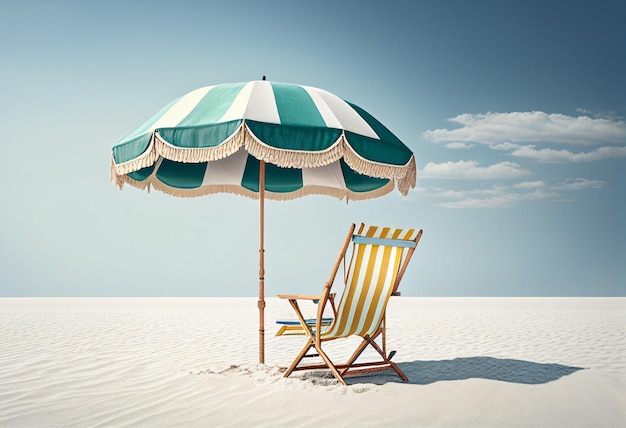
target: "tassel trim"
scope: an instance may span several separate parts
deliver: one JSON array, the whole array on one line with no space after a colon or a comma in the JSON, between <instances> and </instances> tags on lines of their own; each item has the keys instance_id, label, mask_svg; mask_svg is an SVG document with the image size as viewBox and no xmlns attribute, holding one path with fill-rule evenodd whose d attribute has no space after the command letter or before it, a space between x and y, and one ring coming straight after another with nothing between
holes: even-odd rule
<instances>
[{"instance_id":1,"label":"tassel trim","mask_svg":"<svg viewBox=\"0 0 626 428\"><path fill-rule=\"evenodd\" d=\"M345 138L342 133L340 138L327 149L323 151L318 151L314 152L306 151L288 150L272 147L261 141L246 125L244 138L245 144L245 148L251 155L260 160L285 168L314 168L324 166L332 163L340 159L343 155L343 142Z\"/></svg>"},{"instance_id":2,"label":"tassel trim","mask_svg":"<svg viewBox=\"0 0 626 428\"><path fill-rule=\"evenodd\" d=\"M187 163L195 163L215 161L230 156L244 146L248 153L260 160L285 168L312 168L324 166L343 158L347 165L358 173L372 177L391 179L391 186L397 180L397 186L402 195L406 196L411 188L415 188L417 175L414 155L405 165L396 166L371 161L364 158L354 151L342 133L339 139L325 151L313 152L286 150L272 147L259 140L243 122L231 136L218 146L205 148L182 148L171 145L160 136L157 130L153 135L146 151L136 158L118 165L112 155L110 176L112 183L122 190L124 183L144 189L146 185L129 178L127 174L153 165L160 156L173 161ZM225 190L213 189L201 194L222 193L234 193L247 195L244 188L238 193L229 187ZM183 194L192 193L187 189L178 189L163 192L171 194L182 192ZM358 193L349 192L352 200L360 200ZM162 185L155 179L152 184L158 191ZM341 199L346 195L343 191L341 195L337 194L329 195ZM294 191L294 197L276 198L282 200L299 198ZM328 194L327 190L319 193L314 190L307 194ZM369 196L362 199L370 199Z\"/></svg>"},{"instance_id":3,"label":"tassel trim","mask_svg":"<svg viewBox=\"0 0 626 428\"><path fill-rule=\"evenodd\" d=\"M121 189L123 185L119 177L124 176L129 173L148 167L154 164L158 158L158 155L155 150L154 135L150 140L148 147L141 155L136 158L129 161L118 164L115 163L113 155L111 157L111 180L117 187Z\"/></svg>"},{"instance_id":4,"label":"tassel trim","mask_svg":"<svg viewBox=\"0 0 626 428\"><path fill-rule=\"evenodd\" d=\"M363 193L357 192L348 192L346 199L346 204L350 201L361 201L373 199L386 195L392 192L395 188L394 181L390 180L387 184L376 190Z\"/></svg>"},{"instance_id":5,"label":"tassel trim","mask_svg":"<svg viewBox=\"0 0 626 428\"><path fill-rule=\"evenodd\" d=\"M218 185L204 186L192 189L180 189L169 186L161 182L153 176L143 181L138 181L126 176L122 178L122 182L138 189L150 191L153 188L163 193L173 196L183 198L192 198L215 194L233 194L246 197L255 200L259 198L258 192L251 191L238 185ZM281 201L288 201L314 195L334 197L339 200L354 201L362 201L377 198L393 191L394 184L391 180L388 184L374 191L362 193L321 186L307 186L290 193L276 193L265 190L265 198L268 200Z\"/></svg>"},{"instance_id":6,"label":"tassel trim","mask_svg":"<svg viewBox=\"0 0 626 428\"><path fill-rule=\"evenodd\" d=\"M349 167L360 173L371 177L395 179L398 183L398 188L402 195L406 196L410 188L414 188L416 184L416 168L415 159L413 155L405 165L398 166L374 162L363 158L357 153L346 143L343 159Z\"/></svg>"},{"instance_id":7,"label":"tassel trim","mask_svg":"<svg viewBox=\"0 0 626 428\"><path fill-rule=\"evenodd\" d=\"M173 161L185 163L198 163L216 161L227 157L233 154L244 144L243 131L243 125L242 123L232 135L215 147L199 148L182 148L174 146L165 140L159 135L158 130L155 132L156 148L156 152L162 157Z\"/></svg>"}]
</instances>

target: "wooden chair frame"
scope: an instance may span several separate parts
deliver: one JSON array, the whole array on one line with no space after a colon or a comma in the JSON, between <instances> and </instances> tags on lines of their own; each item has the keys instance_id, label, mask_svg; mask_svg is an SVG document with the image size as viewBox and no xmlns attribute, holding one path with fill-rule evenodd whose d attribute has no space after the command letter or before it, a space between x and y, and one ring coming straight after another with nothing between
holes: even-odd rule
<instances>
[{"instance_id":1,"label":"wooden chair frame","mask_svg":"<svg viewBox=\"0 0 626 428\"><path fill-rule=\"evenodd\" d=\"M407 377L391 359L395 354L394 350L387 356L386 345L386 329L385 325L386 317L384 313L380 324L371 335L359 335L363 340L345 364L334 364L322 348L322 344L327 341L336 339L340 337L331 337L324 340L319 333L325 325L323 316L326 305L330 303L336 320L337 314L334 299L335 294L331 292L339 268L343 261L345 273L346 254L355 230L355 223L350 228L338 258L333 268L329 279L324 285L321 296L280 294L276 297L288 300L296 313L300 324L298 328L307 336L307 342L287 370L284 376L288 378L294 371L301 370L329 369L335 378L342 384L346 384L344 377L350 375L359 375L389 369L393 369L404 382L408 381ZM400 295L398 288L409 262L422 235L421 228L413 240L414 245L409 247L401 262L393 287L391 295ZM297 300L318 300L317 316L314 323L304 317ZM356 363L359 357L369 345L382 357L380 361ZM305 357L321 357L323 363L317 364L299 365ZM377 344L376 339L380 336L382 340L382 345ZM361 224L358 234L366 227ZM344 287L346 282L344 277ZM309 353L312 349L313 353Z\"/></svg>"}]
</instances>

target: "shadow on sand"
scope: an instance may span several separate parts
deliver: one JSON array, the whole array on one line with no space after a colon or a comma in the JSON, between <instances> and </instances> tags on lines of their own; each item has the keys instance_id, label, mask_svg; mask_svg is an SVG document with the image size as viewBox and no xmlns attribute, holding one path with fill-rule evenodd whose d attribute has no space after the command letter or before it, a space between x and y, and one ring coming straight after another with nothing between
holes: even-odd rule
<instances>
[{"instance_id":1,"label":"shadow on sand","mask_svg":"<svg viewBox=\"0 0 626 428\"><path fill-rule=\"evenodd\" d=\"M397 363L399 367L407 376L410 384L424 385L442 381L449 381L471 379L484 379L523 384L543 384L554 381L578 371L583 368L566 366L558 364L547 364L511 359L502 359L490 357L469 357L450 360L401 362ZM403 382L390 369L375 375L350 377L345 380L350 384L360 383L364 382L378 384L393 382Z\"/></svg>"}]
</instances>

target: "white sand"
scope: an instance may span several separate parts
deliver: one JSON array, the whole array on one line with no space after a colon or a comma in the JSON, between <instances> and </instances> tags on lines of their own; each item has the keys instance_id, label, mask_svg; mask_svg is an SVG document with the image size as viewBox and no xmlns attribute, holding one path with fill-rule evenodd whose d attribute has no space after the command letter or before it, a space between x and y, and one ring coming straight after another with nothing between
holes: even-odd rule
<instances>
[{"instance_id":1,"label":"white sand","mask_svg":"<svg viewBox=\"0 0 626 428\"><path fill-rule=\"evenodd\" d=\"M293 378L283 379L280 367L287 366L303 344L303 337L274 337L276 318L293 318L287 302L269 298L266 313L266 366L257 365L258 354L256 298L138 299L0 299L0 427L91 426L423 426L563 426L626 426L626 298L392 298L388 318L388 348L398 350L395 359L411 380L405 384L390 371L375 376L348 378L349 386L341 386L323 373L314 376L300 372ZM355 341L334 342L330 354L340 360L349 354Z\"/></svg>"}]
</instances>

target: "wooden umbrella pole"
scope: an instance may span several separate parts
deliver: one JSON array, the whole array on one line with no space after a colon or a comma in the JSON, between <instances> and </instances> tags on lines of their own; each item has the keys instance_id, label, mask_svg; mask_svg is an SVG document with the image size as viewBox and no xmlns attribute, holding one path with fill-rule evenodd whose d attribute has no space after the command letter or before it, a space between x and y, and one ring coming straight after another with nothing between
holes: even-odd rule
<instances>
[{"instance_id":1,"label":"wooden umbrella pole","mask_svg":"<svg viewBox=\"0 0 626 428\"><path fill-rule=\"evenodd\" d=\"M258 302L259 314L259 363L264 365L264 310L265 306L264 293L264 223L264 208L265 186L265 161L260 160L259 183L260 218L260 228L259 271L259 298Z\"/></svg>"}]
</instances>

